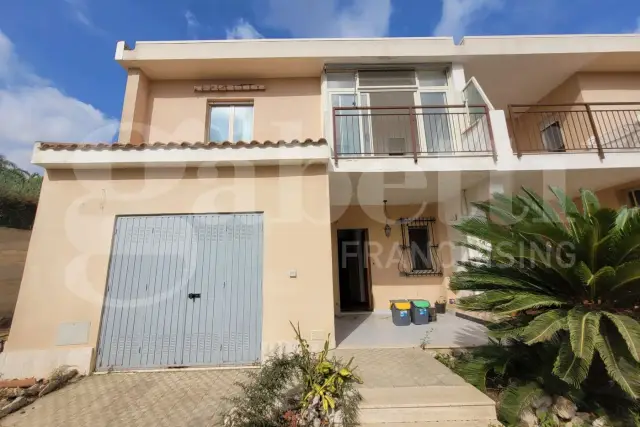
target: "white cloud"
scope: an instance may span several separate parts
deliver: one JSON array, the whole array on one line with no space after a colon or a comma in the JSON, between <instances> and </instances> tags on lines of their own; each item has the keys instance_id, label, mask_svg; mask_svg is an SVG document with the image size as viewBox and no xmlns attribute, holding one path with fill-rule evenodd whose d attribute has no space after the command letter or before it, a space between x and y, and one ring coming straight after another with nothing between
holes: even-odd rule
<instances>
[{"instance_id":1,"label":"white cloud","mask_svg":"<svg viewBox=\"0 0 640 427\"><path fill-rule=\"evenodd\" d=\"M86 0L64 0L69 5L73 18L79 23L95 34L102 36L107 36L107 32L95 24L90 15L90 12Z\"/></svg>"},{"instance_id":2,"label":"white cloud","mask_svg":"<svg viewBox=\"0 0 640 427\"><path fill-rule=\"evenodd\" d=\"M391 0L355 0L347 7L340 7L340 0L299 0L295 1L285 0L268 0L265 24L271 27L287 31L294 37L306 38L315 37L378 37L387 36L389 29L389 24L392 12Z\"/></svg>"},{"instance_id":3,"label":"white cloud","mask_svg":"<svg viewBox=\"0 0 640 427\"><path fill-rule=\"evenodd\" d=\"M187 10L184 15L186 22L187 28L187 32L191 38L198 39L198 31L201 25L196 16L191 10Z\"/></svg>"},{"instance_id":4,"label":"white cloud","mask_svg":"<svg viewBox=\"0 0 640 427\"><path fill-rule=\"evenodd\" d=\"M0 152L22 167L32 169L29 164L30 155L34 141L43 141L74 142L111 141L118 127L118 121L107 116L93 106L65 94L48 81L40 77L21 61L8 37L0 29L0 116L2 120L0 127Z\"/></svg>"},{"instance_id":5,"label":"white cloud","mask_svg":"<svg viewBox=\"0 0 640 427\"><path fill-rule=\"evenodd\" d=\"M484 18L486 13L499 8L503 5L502 0L442 0L442 14L440 20L434 30L434 36L452 36L456 39L463 37L471 24Z\"/></svg>"},{"instance_id":6,"label":"white cloud","mask_svg":"<svg viewBox=\"0 0 640 427\"><path fill-rule=\"evenodd\" d=\"M226 30L226 39L259 39L264 37L253 25L241 18L239 19L234 27Z\"/></svg>"}]
</instances>

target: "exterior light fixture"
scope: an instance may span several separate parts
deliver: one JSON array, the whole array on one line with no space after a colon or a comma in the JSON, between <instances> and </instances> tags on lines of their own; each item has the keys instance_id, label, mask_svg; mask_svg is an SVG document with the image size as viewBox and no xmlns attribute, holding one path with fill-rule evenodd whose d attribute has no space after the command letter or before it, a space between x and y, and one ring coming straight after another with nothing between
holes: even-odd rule
<instances>
[{"instance_id":1,"label":"exterior light fixture","mask_svg":"<svg viewBox=\"0 0 640 427\"><path fill-rule=\"evenodd\" d=\"M388 222L387 207L387 200L383 200L384 208L385 220L384 233L387 238L389 238L391 234L391 227Z\"/></svg>"}]
</instances>

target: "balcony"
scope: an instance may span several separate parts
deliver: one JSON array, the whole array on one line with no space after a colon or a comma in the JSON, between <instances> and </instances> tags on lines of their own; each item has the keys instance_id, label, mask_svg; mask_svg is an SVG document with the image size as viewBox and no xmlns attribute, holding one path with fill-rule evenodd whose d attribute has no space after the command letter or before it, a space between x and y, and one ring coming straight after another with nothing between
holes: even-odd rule
<instances>
[{"instance_id":1,"label":"balcony","mask_svg":"<svg viewBox=\"0 0 640 427\"><path fill-rule=\"evenodd\" d=\"M419 105L417 106L377 106L355 107L333 107L333 121L334 161L344 158L412 157L417 164L418 157L447 156L470 156L474 155L495 156L495 152L489 107L485 105Z\"/></svg>"},{"instance_id":2,"label":"balcony","mask_svg":"<svg viewBox=\"0 0 640 427\"><path fill-rule=\"evenodd\" d=\"M512 148L517 155L529 154L575 152L593 152L604 158L606 152L633 150L640 150L640 103L585 103L579 104L531 105L513 105L509 107Z\"/></svg>"}]
</instances>

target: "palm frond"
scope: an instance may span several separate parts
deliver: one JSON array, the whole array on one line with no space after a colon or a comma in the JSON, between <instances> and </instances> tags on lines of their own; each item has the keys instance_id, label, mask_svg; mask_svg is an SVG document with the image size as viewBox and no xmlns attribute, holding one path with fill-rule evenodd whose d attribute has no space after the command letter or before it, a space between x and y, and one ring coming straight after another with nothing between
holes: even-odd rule
<instances>
[{"instance_id":1,"label":"palm frond","mask_svg":"<svg viewBox=\"0 0 640 427\"><path fill-rule=\"evenodd\" d=\"M608 333L607 329L603 324L602 332L597 338L596 342L597 350L603 362L610 377L628 394L635 399L640 399L640 365L632 359L625 344L622 339L614 334Z\"/></svg>"},{"instance_id":2,"label":"palm frond","mask_svg":"<svg viewBox=\"0 0 640 427\"><path fill-rule=\"evenodd\" d=\"M552 207L533 191L527 188L522 188L528 197L528 206L538 214L542 220L549 222L553 224L562 224L563 222L557 212Z\"/></svg>"},{"instance_id":3,"label":"palm frond","mask_svg":"<svg viewBox=\"0 0 640 427\"><path fill-rule=\"evenodd\" d=\"M627 346L631 355L636 362L640 362L640 323L634 319L628 316L612 313L604 311L602 314L615 325L624 342Z\"/></svg>"},{"instance_id":4,"label":"palm frond","mask_svg":"<svg viewBox=\"0 0 640 427\"><path fill-rule=\"evenodd\" d=\"M596 195L592 191L585 189L580 189L580 196L582 203L584 216L585 215L593 216L600 208L600 204L598 199Z\"/></svg>"},{"instance_id":5,"label":"palm frond","mask_svg":"<svg viewBox=\"0 0 640 427\"><path fill-rule=\"evenodd\" d=\"M587 378L590 366L590 364L586 360L579 357L572 351L571 345L569 342L565 341L560 347L557 358L554 365L553 372L555 375L563 381L575 387L579 387L582 382Z\"/></svg>"},{"instance_id":6,"label":"palm frond","mask_svg":"<svg viewBox=\"0 0 640 427\"><path fill-rule=\"evenodd\" d=\"M626 289L631 286L640 284L640 260L633 260L618 266L615 271L615 284L610 288L610 292L612 295L621 294Z\"/></svg>"},{"instance_id":7,"label":"palm frond","mask_svg":"<svg viewBox=\"0 0 640 427\"><path fill-rule=\"evenodd\" d=\"M599 311L588 311L581 307L575 307L568 312L567 319L569 330L571 347L574 354L585 361L590 366L593 357L595 345L595 339L599 333L599 325L601 314Z\"/></svg>"},{"instance_id":8,"label":"palm frond","mask_svg":"<svg viewBox=\"0 0 640 427\"><path fill-rule=\"evenodd\" d=\"M567 310L563 309L557 309L548 311L539 315L532 321L528 325L524 330L523 334L523 338L526 344L530 345L540 342L548 341L554 338L559 331L568 329L567 318Z\"/></svg>"},{"instance_id":9,"label":"palm frond","mask_svg":"<svg viewBox=\"0 0 640 427\"><path fill-rule=\"evenodd\" d=\"M505 314L514 313L531 309L543 308L560 307L566 306L567 302L561 299L552 296L528 293L521 293L515 293L515 294L511 301L495 306L493 312L497 314Z\"/></svg>"},{"instance_id":10,"label":"palm frond","mask_svg":"<svg viewBox=\"0 0 640 427\"><path fill-rule=\"evenodd\" d=\"M531 382L524 384L511 384L503 391L501 400L499 406L499 413L501 420L511 425L516 425L519 420L519 416L525 409L529 408L532 402L542 396L544 392L540 385L535 382Z\"/></svg>"}]
</instances>

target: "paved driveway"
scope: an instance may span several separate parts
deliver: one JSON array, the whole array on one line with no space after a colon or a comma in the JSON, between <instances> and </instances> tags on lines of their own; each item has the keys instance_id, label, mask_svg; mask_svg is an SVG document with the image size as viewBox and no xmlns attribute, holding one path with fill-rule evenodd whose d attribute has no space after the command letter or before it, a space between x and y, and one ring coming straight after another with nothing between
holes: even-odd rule
<instances>
[{"instance_id":1,"label":"paved driveway","mask_svg":"<svg viewBox=\"0 0 640 427\"><path fill-rule=\"evenodd\" d=\"M21 411L11 415L0 421L0 426L25 427L130 427L140 426L151 427L161 426L182 427L200 427L220 425L219 415L224 405L223 397L231 394L235 389L234 382L243 378L245 371L239 370L194 370L187 371L152 372L144 373L120 373L93 375L36 401Z\"/></svg>"},{"instance_id":2,"label":"paved driveway","mask_svg":"<svg viewBox=\"0 0 640 427\"><path fill-rule=\"evenodd\" d=\"M223 397L231 395L236 389L233 383L246 377L246 370L194 370L190 371L179 371L124 373L93 375L41 399L24 409L24 413L15 413L0 421L0 427L150 427L166 426L175 427L205 427L221 425L220 416L225 404ZM340 349L333 351L336 356L346 361L353 357L357 371L364 381L363 388L395 387L441 387L466 385L465 381L438 362L426 352L416 348L371 348L367 349Z\"/></svg>"}]
</instances>

